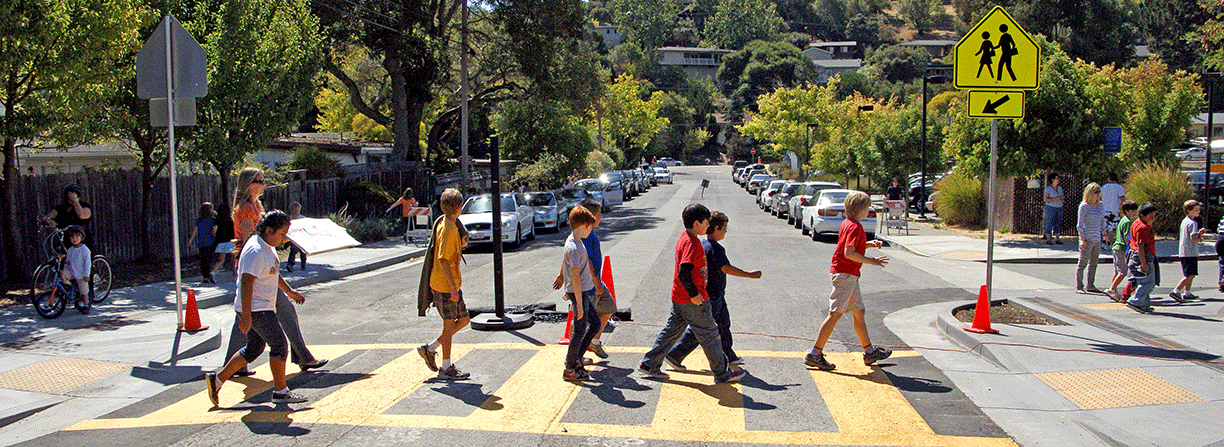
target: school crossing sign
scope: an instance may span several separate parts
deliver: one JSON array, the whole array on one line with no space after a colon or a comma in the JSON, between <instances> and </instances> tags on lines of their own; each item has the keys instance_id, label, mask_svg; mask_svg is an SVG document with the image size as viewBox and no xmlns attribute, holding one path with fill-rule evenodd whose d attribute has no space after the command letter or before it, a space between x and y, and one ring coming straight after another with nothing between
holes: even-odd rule
<instances>
[{"instance_id":1,"label":"school crossing sign","mask_svg":"<svg viewBox=\"0 0 1224 447\"><path fill-rule=\"evenodd\" d=\"M1031 90L1039 87L1040 48L1013 18L1000 6L996 6L955 45L954 86L959 89L990 90Z\"/></svg>"}]
</instances>

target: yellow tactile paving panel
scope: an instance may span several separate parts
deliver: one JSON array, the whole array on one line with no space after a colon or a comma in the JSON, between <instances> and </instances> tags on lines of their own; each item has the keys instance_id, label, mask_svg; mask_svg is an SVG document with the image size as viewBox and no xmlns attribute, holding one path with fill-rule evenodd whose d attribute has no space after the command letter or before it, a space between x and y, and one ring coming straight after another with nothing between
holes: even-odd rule
<instances>
[{"instance_id":1,"label":"yellow tactile paving panel","mask_svg":"<svg viewBox=\"0 0 1224 447\"><path fill-rule=\"evenodd\" d=\"M970 260L979 259L986 257L987 253L978 251L960 251L954 251L940 254L937 256L954 258L961 259L966 259Z\"/></svg>"},{"instance_id":2,"label":"yellow tactile paving panel","mask_svg":"<svg viewBox=\"0 0 1224 447\"><path fill-rule=\"evenodd\" d=\"M1121 369L1110 369L1040 373L1034 375L1082 409L1099 409L1197 402L1204 401L1199 396L1160 378L1144 370L1136 368L1125 368Z\"/></svg>"},{"instance_id":3,"label":"yellow tactile paving panel","mask_svg":"<svg viewBox=\"0 0 1224 447\"><path fill-rule=\"evenodd\" d=\"M0 388L43 393L58 394L67 392L127 370L131 365L120 363L64 357L53 357L30 365L0 373Z\"/></svg>"},{"instance_id":4,"label":"yellow tactile paving panel","mask_svg":"<svg viewBox=\"0 0 1224 447\"><path fill-rule=\"evenodd\" d=\"M1082 304L1081 306L1089 309L1096 310L1121 310L1132 311L1121 303L1113 302L1104 302L1102 303L1098 303Z\"/></svg>"},{"instance_id":5,"label":"yellow tactile paving panel","mask_svg":"<svg viewBox=\"0 0 1224 447\"><path fill-rule=\"evenodd\" d=\"M811 371L809 385L823 396L838 430L834 432L792 432L747 430L742 390L739 384L713 385L710 376L675 373L667 382L642 381L647 386L661 388L653 420L649 426L569 423L559 422L579 394L591 392L584 386L561 381L557 373L564 360L566 345L537 346L525 344L455 344L451 355L460 363L463 356L476 349L530 349L537 352L468 417L387 413L388 409L418 389L433 374L414 351L417 345L399 344L312 345L315 355L334 359L354 350L397 349L410 351L297 411L270 411L238 402L269 389L270 383L249 378L237 379L221 389L220 400L236 407L213 409L202 387L199 393L139 418L93 420L82 422L66 430L97 430L196 424L269 422L454 429L479 431L490 430L569 436L634 438L667 441L726 442L803 445L817 444L891 446L1016 446L1011 439L936 435L879 368L862 365L860 353L825 353L838 367L836 372ZM741 356L798 362L806 352L740 351ZM610 352L642 354L648 349L643 347L607 347ZM895 351L893 358L919 356L915 350ZM702 356L691 356L692 368L706 368ZM256 377L270 377L266 362ZM688 383L695 377L700 383Z\"/></svg>"}]
</instances>

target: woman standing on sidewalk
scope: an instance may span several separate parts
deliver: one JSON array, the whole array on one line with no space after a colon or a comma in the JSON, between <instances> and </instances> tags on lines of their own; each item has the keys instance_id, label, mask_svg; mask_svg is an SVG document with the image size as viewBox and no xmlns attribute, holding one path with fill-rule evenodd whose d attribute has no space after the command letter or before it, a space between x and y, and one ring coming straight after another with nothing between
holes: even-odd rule
<instances>
[{"instance_id":1,"label":"woman standing on sidewalk","mask_svg":"<svg viewBox=\"0 0 1224 447\"><path fill-rule=\"evenodd\" d=\"M265 188L264 174L259 168L245 168L239 173L235 190L234 205L233 227L238 247L243 247L247 239L255 233L256 226L264 214L264 208L260 200ZM301 332L298 318L295 307L286 294L278 291L275 306L277 319L289 342L292 362L298 365L303 371L324 366L328 359L316 359L307 347ZM231 358L233 354L246 345L245 334L239 330L237 319L232 329L226 359ZM249 375L250 371L243 369L234 375ZM236 281L241 279L240 275Z\"/></svg>"},{"instance_id":2,"label":"woman standing on sidewalk","mask_svg":"<svg viewBox=\"0 0 1224 447\"><path fill-rule=\"evenodd\" d=\"M1104 215L1104 211L1101 205L1101 187L1094 182L1087 185L1084 190L1083 199L1078 209L1077 229L1079 240L1079 257L1076 274L1077 286L1077 293L1102 293L1095 286L1095 278L1102 242L1106 238ZM1087 266L1087 287L1085 289L1084 272Z\"/></svg>"},{"instance_id":3,"label":"woman standing on sidewalk","mask_svg":"<svg viewBox=\"0 0 1224 447\"><path fill-rule=\"evenodd\" d=\"M1057 173L1050 173L1048 176L1049 185L1044 190L1043 199L1045 204L1044 209L1045 224L1043 230L1043 238L1048 245L1053 244L1063 244L1059 239L1059 234L1063 217L1063 188L1059 185L1060 181ZM1052 233L1053 241L1049 240Z\"/></svg>"}]
</instances>

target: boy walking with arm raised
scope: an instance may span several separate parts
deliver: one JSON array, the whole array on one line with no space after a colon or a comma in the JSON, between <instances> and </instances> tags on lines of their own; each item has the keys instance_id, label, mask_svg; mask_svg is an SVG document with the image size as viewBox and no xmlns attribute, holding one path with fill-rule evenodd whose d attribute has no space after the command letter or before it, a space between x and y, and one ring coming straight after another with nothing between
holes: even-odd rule
<instances>
[{"instance_id":1,"label":"boy walking with arm raised","mask_svg":"<svg viewBox=\"0 0 1224 447\"><path fill-rule=\"evenodd\" d=\"M867 216L870 206L870 196L859 190L847 195L844 204L846 217L840 225L837 245L833 255L830 271L833 288L830 298L830 310L819 331L817 340L812 350L805 358L805 365L826 371L835 369L835 365L825 359L823 349L841 316L848 311L852 314L854 327L864 350L863 364L870 365L891 355L891 350L873 346L869 338L865 321L865 311L859 287L860 268L862 264L869 264L883 267L888 261L886 255L870 259L864 255L867 248L880 248L883 244L878 240L868 242L860 221Z\"/></svg>"},{"instance_id":2,"label":"boy walking with arm raised","mask_svg":"<svg viewBox=\"0 0 1224 447\"><path fill-rule=\"evenodd\" d=\"M1128 270L1131 277L1135 278L1136 284L1136 290L1131 298L1125 301L1126 306L1139 313L1149 313L1153 311L1150 305L1150 294L1155 285L1156 277L1156 262L1154 240L1154 234L1151 227L1156 218L1156 206L1150 203L1145 203L1138 211L1139 219L1132 223L1130 236L1131 242L1128 264Z\"/></svg>"},{"instance_id":3,"label":"boy walking with arm raised","mask_svg":"<svg viewBox=\"0 0 1224 447\"><path fill-rule=\"evenodd\" d=\"M706 233L712 213L702 204L690 204L682 212L685 229L676 243L675 256L675 270L671 295L671 313L664 328L659 334L651 350L647 352L638 369L651 378L665 379L669 376L660 370L665 355L683 335L686 328L691 328L704 351L717 383L738 382L747 374L742 370L734 372L728 368L717 326L714 321L706 289L707 266L704 252L698 235Z\"/></svg>"}]
</instances>

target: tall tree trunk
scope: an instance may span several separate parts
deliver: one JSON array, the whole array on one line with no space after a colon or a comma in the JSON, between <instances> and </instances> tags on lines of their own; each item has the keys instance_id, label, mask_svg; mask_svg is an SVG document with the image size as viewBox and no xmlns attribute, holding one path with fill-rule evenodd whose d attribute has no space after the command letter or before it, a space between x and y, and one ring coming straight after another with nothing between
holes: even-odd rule
<instances>
[{"instance_id":1,"label":"tall tree trunk","mask_svg":"<svg viewBox=\"0 0 1224 447\"><path fill-rule=\"evenodd\" d=\"M408 90L406 76L404 70L402 56L397 52L390 52L384 57L383 64L391 80L391 92L393 119L391 125L394 138L392 158L398 161L415 161L420 159L419 136L419 126L421 115L421 109L419 105L412 107L419 101L412 101ZM411 111L415 108L416 112Z\"/></svg>"},{"instance_id":2,"label":"tall tree trunk","mask_svg":"<svg viewBox=\"0 0 1224 447\"><path fill-rule=\"evenodd\" d=\"M17 208L16 191L20 182L16 165L17 154L15 138L5 138L4 143L4 151L3 180L0 184L0 190L2 188L4 209L0 221L0 230L3 234L3 244L5 255L6 277L10 282L27 277L22 270L20 250L21 242L21 236L17 221ZM10 105L8 112L11 116L13 111Z\"/></svg>"},{"instance_id":3,"label":"tall tree trunk","mask_svg":"<svg viewBox=\"0 0 1224 447\"><path fill-rule=\"evenodd\" d=\"M231 213L238 211L233 208L233 198L230 190L228 181L230 176L231 168L227 166L223 166L216 163L212 163L214 167L218 172L220 176L220 188L222 200L231 207Z\"/></svg>"}]
</instances>

